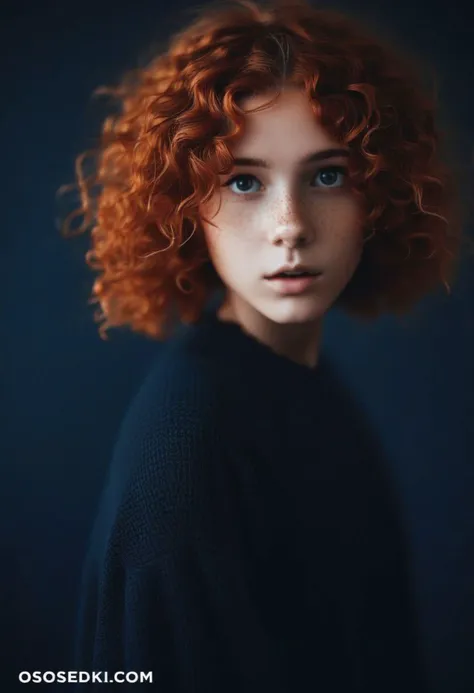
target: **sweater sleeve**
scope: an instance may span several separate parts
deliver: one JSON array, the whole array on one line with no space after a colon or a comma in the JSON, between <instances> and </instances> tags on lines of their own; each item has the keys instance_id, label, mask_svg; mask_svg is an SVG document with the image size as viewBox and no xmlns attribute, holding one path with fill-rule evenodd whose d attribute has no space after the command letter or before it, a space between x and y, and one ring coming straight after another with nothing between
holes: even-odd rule
<instances>
[{"instance_id":1,"label":"sweater sleeve","mask_svg":"<svg viewBox=\"0 0 474 693\"><path fill-rule=\"evenodd\" d=\"M149 677L147 690L171 693L204 693L241 691L282 690L278 661L278 649L271 645L255 607L238 525L226 500L225 481L216 482L217 470L225 465L227 450L219 424L217 391L196 378L195 372L188 373L185 385L182 371L167 392L165 384L173 382L173 374L161 381L158 399L156 385L142 392L123 428L115 453L110 476L92 538L85 567L77 637L76 670L89 673L101 671L97 691L107 676L111 681L119 671L135 677L142 672ZM79 685L81 691L96 690L94 681ZM128 690L128 685L122 683L119 690Z\"/></svg>"},{"instance_id":2,"label":"sweater sleeve","mask_svg":"<svg viewBox=\"0 0 474 693\"><path fill-rule=\"evenodd\" d=\"M238 561L196 545L175 555L164 555L149 566L110 570L107 566L98 595L95 628L84 642L88 649L85 662L78 669L89 672L107 672L110 681L119 672L128 672L135 676L143 671L151 685L149 690L171 693L257 692L265 689L265 685L270 682L272 691L289 691L283 684L276 651L270 648L268 638L260 623ZM81 685L80 690L95 690L94 686Z\"/></svg>"}]
</instances>

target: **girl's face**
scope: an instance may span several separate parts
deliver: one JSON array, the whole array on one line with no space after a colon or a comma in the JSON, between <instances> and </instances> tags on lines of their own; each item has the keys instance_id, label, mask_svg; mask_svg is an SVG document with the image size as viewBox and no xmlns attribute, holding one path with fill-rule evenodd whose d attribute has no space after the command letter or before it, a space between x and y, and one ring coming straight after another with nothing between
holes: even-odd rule
<instances>
[{"instance_id":1,"label":"girl's face","mask_svg":"<svg viewBox=\"0 0 474 693\"><path fill-rule=\"evenodd\" d=\"M227 304L255 319L281 324L318 322L349 282L360 260L363 245L362 214L348 183L347 170L347 150L325 132L317 121L305 94L294 88L283 90L278 100L271 108L247 115L245 131L232 150L235 166L231 173L221 177L221 206L218 212L219 194L199 209L211 259L227 290ZM288 294L280 283L264 278L288 263L306 265L321 273L306 290L297 294ZM244 106L252 108L266 102L269 94L250 97ZM255 161L238 162L240 159L259 159ZM330 149L338 151L325 154ZM202 218L213 222L213 226Z\"/></svg>"}]
</instances>

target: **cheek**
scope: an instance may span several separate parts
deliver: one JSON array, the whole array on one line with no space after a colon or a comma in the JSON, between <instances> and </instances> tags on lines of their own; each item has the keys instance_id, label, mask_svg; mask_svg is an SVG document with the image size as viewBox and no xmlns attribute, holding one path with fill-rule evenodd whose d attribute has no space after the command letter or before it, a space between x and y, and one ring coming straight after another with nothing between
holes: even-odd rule
<instances>
[{"instance_id":1,"label":"cheek","mask_svg":"<svg viewBox=\"0 0 474 693\"><path fill-rule=\"evenodd\" d=\"M328 264L334 273L334 277L338 276L344 281L353 274L360 261L363 249L363 226L359 215L343 206L342 209L336 210L320 219L319 233L321 234L321 247L325 248L324 255Z\"/></svg>"},{"instance_id":2,"label":"cheek","mask_svg":"<svg viewBox=\"0 0 474 693\"><path fill-rule=\"evenodd\" d=\"M347 228L345 232L343 231L335 235L333 243L333 256L336 263L344 273L351 273L359 263L362 254L363 246L363 239L361 230L357 228Z\"/></svg>"},{"instance_id":3,"label":"cheek","mask_svg":"<svg viewBox=\"0 0 474 693\"><path fill-rule=\"evenodd\" d=\"M208 214L208 218L214 225L203 223L204 234L209 250L223 261L228 261L228 258L234 259L234 265L238 258L255 252L255 242L256 238L255 229L259 228L258 217L248 209L243 209L244 205L228 205L223 201L219 213L214 216Z\"/></svg>"},{"instance_id":4,"label":"cheek","mask_svg":"<svg viewBox=\"0 0 474 693\"><path fill-rule=\"evenodd\" d=\"M242 247L242 243L238 239L235 234L230 233L228 229L217 228L204 225L204 234L210 257L218 274L225 280L233 272L235 268L242 264L241 259L245 256L246 252Z\"/></svg>"},{"instance_id":5,"label":"cheek","mask_svg":"<svg viewBox=\"0 0 474 693\"><path fill-rule=\"evenodd\" d=\"M332 204L325 209L319 211L318 215L319 229L324 235L326 239L339 248L350 250L357 249L361 242L363 235L363 220L362 215L355 201L350 199L341 199L339 204Z\"/></svg>"},{"instance_id":6,"label":"cheek","mask_svg":"<svg viewBox=\"0 0 474 693\"><path fill-rule=\"evenodd\" d=\"M339 227L333 228L330 234L328 234L334 247L338 249L339 252L344 252L351 254L360 250L362 246L362 230L360 226L353 225L349 226L343 226L342 223Z\"/></svg>"}]
</instances>

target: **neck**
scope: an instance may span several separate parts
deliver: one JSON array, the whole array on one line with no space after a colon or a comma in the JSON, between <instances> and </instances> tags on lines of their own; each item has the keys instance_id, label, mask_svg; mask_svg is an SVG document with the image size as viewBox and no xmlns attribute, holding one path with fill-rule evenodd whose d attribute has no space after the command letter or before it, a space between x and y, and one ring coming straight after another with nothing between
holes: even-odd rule
<instances>
[{"instance_id":1,"label":"neck","mask_svg":"<svg viewBox=\"0 0 474 693\"><path fill-rule=\"evenodd\" d=\"M283 324L274 322L251 307L226 299L217 311L217 315L220 320L237 323L246 333L268 346L276 353L313 370L318 365L322 325L321 319L310 323L287 323Z\"/></svg>"}]
</instances>

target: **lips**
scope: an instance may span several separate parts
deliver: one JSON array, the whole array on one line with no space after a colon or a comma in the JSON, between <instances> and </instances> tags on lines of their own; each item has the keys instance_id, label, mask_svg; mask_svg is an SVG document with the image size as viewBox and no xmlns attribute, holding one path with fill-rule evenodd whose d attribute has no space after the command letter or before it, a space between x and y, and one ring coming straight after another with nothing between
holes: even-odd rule
<instances>
[{"instance_id":1,"label":"lips","mask_svg":"<svg viewBox=\"0 0 474 693\"><path fill-rule=\"evenodd\" d=\"M281 278L301 276L315 276L320 273L316 268L303 262L299 262L295 263L286 263L282 264L275 270L271 274L265 275L265 279L277 278Z\"/></svg>"},{"instance_id":2,"label":"lips","mask_svg":"<svg viewBox=\"0 0 474 693\"><path fill-rule=\"evenodd\" d=\"M295 279L299 278L312 276L316 276L318 274L315 272L307 271L303 271L297 274L288 274L284 272L277 273L266 278L271 279Z\"/></svg>"},{"instance_id":3,"label":"lips","mask_svg":"<svg viewBox=\"0 0 474 693\"><path fill-rule=\"evenodd\" d=\"M318 273L318 274L295 277L286 277L282 278L274 276L267 279L269 286L280 295L296 295L301 294L309 290L319 282L322 275L322 273Z\"/></svg>"}]
</instances>

